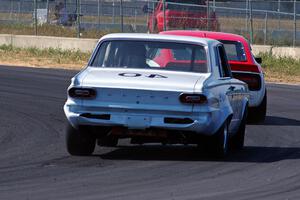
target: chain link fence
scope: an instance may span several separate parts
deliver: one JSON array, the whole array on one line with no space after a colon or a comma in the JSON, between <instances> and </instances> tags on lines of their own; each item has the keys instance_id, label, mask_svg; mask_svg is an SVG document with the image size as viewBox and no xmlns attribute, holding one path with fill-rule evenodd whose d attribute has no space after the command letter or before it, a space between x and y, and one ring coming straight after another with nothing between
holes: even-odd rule
<instances>
[{"instance_id":1,"label":"chain link fence","mask_svg":"<svg viewBox=\"0 0 300 200\"><path fill-rule=\"evenodd\" d=\"M300 3L294 0L288 1L277 0L271 1L243 0L236 1L200 0L138 0L30 0L0 0L0 33L43 35L75 37L97 38L107 32L157 32L165 30L182 29L194 29L226 32L239 34L243 35L253 43L258 44L285 45L300 45L300 34L297 32L299 27L298 23L300 7Z\"/></svg>"}]
</instances>

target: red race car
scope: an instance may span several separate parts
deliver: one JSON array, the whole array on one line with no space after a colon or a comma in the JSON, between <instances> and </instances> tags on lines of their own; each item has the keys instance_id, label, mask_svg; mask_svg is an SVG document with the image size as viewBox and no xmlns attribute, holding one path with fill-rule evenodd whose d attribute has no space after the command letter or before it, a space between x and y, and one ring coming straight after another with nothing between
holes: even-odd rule
<instances>
[{"instance_id":1,"label":"red race car","mask_svg":"<svg viewBox=\"0 0 300 200\"><path fill-rule=\"evenodd\" d=\"M204 0L166 0L165 6L166 28L170 30L172 29L176 29L207 28L209 25L209 30L217 31L219 28L218 20L214 11L210 11L209 18L210 20L208 25L207 20L208 19L206 1ZM149 32L156 33L164 30L164 21L163 4L163 0L159 0L155 3L154 8L149 8L146 4L143 9L144 13L149 13L148 28Z\"/></svg>"},{"instance_id":2,"label":"red race car","mask_svg":"<svg viewBox=\"0 0 300 200\"><path fill-rule=\"evenodd\" d=\"M247 83L250 91L249 110L248 119L253 122L263 122L265 118L266 114L267 106L267 93L265 84L264 75L262 68L260 64L262 62L261 58L255 58L251 52L251 48L247 40L243 37L239 35L219 32L199 31L177 30L175 31L168 31L162 32L159 34L190 36L195 37L215 39L223 43L224 45L229 62L232 71L233 77L241 80ZM171 56L169 60L172 60Z\"/></svg>"}]
</instances>

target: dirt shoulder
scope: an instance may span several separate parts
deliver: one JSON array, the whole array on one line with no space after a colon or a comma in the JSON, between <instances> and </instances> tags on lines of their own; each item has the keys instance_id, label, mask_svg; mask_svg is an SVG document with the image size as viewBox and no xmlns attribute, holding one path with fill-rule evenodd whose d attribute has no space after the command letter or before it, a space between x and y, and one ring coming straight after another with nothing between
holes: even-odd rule
<instances>
[{"instance_id":1,"label":"dirt shoulder","mask_svg":"<svg viewBox=\"0 0 300 200\"><path fill-rule=\"evenodd\" d=\"M41 64L43 63L36 61L38 62L33 62L11 61L4 61L0 60L0 65L8 66L25 67L35 68L48 69L58 69L75 70L80 70L84 68L85 66L86 65L77 64L71 63L73 64L66 64L68 63L63 64L51 63L47 63Z\"/></svg>"},{"instance_id":2,"label":"dirt shoulder","mask_svg":"<svg viewBox=\"0 0 300 200\"><path fill-rule=\"evenodd\" d=\"M283 83L296 85L300 85L300 76L283 75L283 74L272 72L274 71L264 70L265 74L265 79L267 82L278 83Z\"/></svg>"}]
</instances>

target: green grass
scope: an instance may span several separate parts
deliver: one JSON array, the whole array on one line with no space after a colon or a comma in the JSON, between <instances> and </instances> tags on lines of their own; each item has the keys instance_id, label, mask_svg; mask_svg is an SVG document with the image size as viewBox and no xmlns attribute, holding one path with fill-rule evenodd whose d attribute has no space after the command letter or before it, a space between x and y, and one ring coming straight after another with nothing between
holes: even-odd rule
<instances>
[{"instance_id":1,"label":"green grass","mask_svg":"<svg viewBox=\"0 0 300 200\"><path fill-rule=\"evenodd\" d=\"M25 48L27 49L14 47L10 45L1 45L0 47L0 51L3 51L7 53L26 53L31 56L42 57L59 57L64 58L69 60L78 61L87 60L90 55L90 53L84 53L78 50L77 51L71 50L66 50L50 48L46 49L30 48Z\"/></svg>"},{"instance_id":2,"label":"green grass","mask_svg":"<svg viewBox=\"0 0 300 200\"><path fill-rule=\"evenodd\" d=\"M258 55L261 56L263 61L262 66L266 74L266 78L271 80L275 79L280 81L295 82L299 83L300 81L300 59L296 59L289 57L276 57L267 53L262 54Z\"/></svg>"},{"instance_id":3,"label":"green grass","mask_svg":"<svg viewBox=\"0 0 300 200\"><path fill-rule=\"evenodd\" d=\"M48 36L67 37L77 37L77 27L67 27L55 25L45 24L43 25L39 25L37 28L37 34L40 36ZM27 25L21 24L15 24L3 25L4 24L0 25L0 33L3 34L25 35L35 35L35 30L34 26ZM81 30L81 37L84 38L95 38L99 39L100 38L104 35L109 34L107 33L117 32L117 30L113 31L102 30L102 31L91 29L92 30L84 31L86 30Z\"/></svg>"},{"instance_id":4,"label":"green grass","mask_svg":"<svg viewBox=\"0 0 300 200\"><path fill-rule=\"evenodd\" d=\"M89 58L91 53L85 53L78 51L49 48L47 49L29 48L23 49L25 48L17 48L10 45L0 45L0 62L6 63L10 63L14 66L14 63L23 65L36 66L61 66L62 68L67 67L76 68L84 66L87 62Z\"/></svg>"}]
</instances>

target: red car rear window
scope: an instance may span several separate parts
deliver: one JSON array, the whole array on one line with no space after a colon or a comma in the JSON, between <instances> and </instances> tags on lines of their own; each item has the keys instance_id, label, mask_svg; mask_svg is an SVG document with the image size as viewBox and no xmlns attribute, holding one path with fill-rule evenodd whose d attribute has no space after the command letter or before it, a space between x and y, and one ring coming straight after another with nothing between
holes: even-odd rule
<instances>
[{"instance_id":1,"label":"red car rear window","mask_svg":"<svg viewBox=\"0 0 300 200\"><path fill-rule=\"evenodd\" d=\"M220 40L224 45L227 56L229 61L240 61L244 62L247 61L246 55L243 44L239 42L235 41Z\"/></svg>"}]
</instances>

